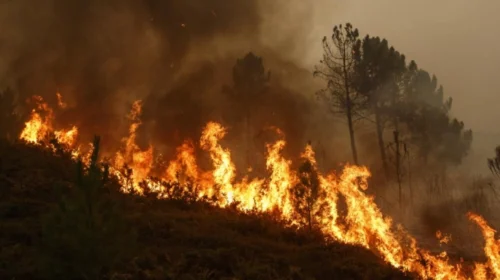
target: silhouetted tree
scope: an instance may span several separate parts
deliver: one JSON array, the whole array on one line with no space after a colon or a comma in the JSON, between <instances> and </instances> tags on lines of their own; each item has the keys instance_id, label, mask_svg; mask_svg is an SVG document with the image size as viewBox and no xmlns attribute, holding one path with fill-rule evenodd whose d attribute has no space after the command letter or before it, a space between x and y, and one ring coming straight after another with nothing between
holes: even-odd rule
<instances>
[{"instance_id":1,"label":"silhouetted tree","mask_svg":"<svg viewBox=\"0 0 500 280\"><path fill-rule=\"evenodd\" d=\"M8 88L0 92L0 137L5 137L11 140L17 138L21 125L21 121L20 117L16 112L16 107L15 92Z\"/></svg>"},{"instance_id":2,"label":"silhouetted tree","mask_svg":"<svg viewBox=\"0 0 500 280\"><path fill-rule=\"evenodd\" d=\"M398 128L398 121L397 114L394 112L398 107L400 99L400 84L402 76L406 69L405 56L401 54L392 47L389 47L387 40L382 40L378 37L371 37L367 35L363 40L362 44L355 49L354 55L355 59L356 81L355 85L358 92L365 97L366 113L373 115L376 128L377 136L381 158L386 176L388 178L389 172L384 137L384 130L387 121L392 120L393 127L397 132Z\"/></svg>"},{"instance_id":3,"label":"silhouetted tree","mask_svg":"<svg viewBox=\"0 0 500 280\"><path fill-rule=\"evenodd\" d=\"M235 66L233 68L233 83L232 87L226 87L224 90L230 97L233 103L240 108L239 113L240 111L245 121L245 127L246 133L245 137L246 155L247 166L250 166L250 140L252 136L252 132L251 128L252 124L252 115L256 108L256 105L260 97L267 89L270 78L270 72L265 70L263 62L263 59L250 52L242 59L238 59Z\"/></svg>"},{"instance_id":4,"label":"silhouetted tree","mask_svg":"<svg viewBox=\"0 0 500 280\"><path fill-rule=\"evenodd\" d=\"M359 48L360 43L358 30L353 28L348 22L345 26L340 25L333 28L333 33L331 37L332 46L328 41L326 35L323 39L323 58L317 66L314 75L322 78L327 81L327 87L319 92L320 95L330 101L334 113L342 113L346 116L349 131L352 154L354 163L358 165L358 157L354 132L354 119L360 109L361 99L355 88L355 62L354 51Z\"/></svg>"},{"instance_id":5,"label":"silhouetted tree","mask_svg":"<svg viewBox=\"0 0 500 280\"><path fill-rule=\"evenodd\" d=\"M448 164L459 164L469 151L472 140L472 131L464 129L464 123L449 116L449 112L452 106L452 98L444 99L444 91L442 86L438 86L438 82L435 76L430 76L428 72L419 69L414 64L409 66L410 74L404 93L404 99L401 105L402 109L399 112L400 118L405 124L408 130L410 141L417 149L419 155L426 163L431 156L438 161L444 166Z\"/></svg>"},{"instance_id":6,"label":"silhouetted tree","mask_svg":"<svg viewBox=\"0 0 500 280\"><path fill-rule=\"evenodd\" d=\"M43 262L42 270L51 279L101 279L106 272L128 255L133 247L133 237L131 229L127 226L119 208L118 200L111 197L113 190L110 185L113 181L110 178L107 165L102 166L98 164L99 144L99 138L94 139L94 149L90 164L87 168L79 160L75 186L66 195L62 195L58 206L48 216L43 224L42 232L41 253Z\"/></svg>"},{"instance_id":7,"label":"silhouetted tree","mask_svg":"<svg viewBox=\"0 0 500 280\"><path fill-rule=\"evenodd\" d=\"M490 171L496 175L500 176L500 146L497 146L495 149L495 156L494 158L490 158L487 160Z\"/></svg>"},{"instance_id":8,"label":"silhouetted tree","mask_svg":"<svg viewBox=\"0 0 500 280\"><path fill-rule=\"evenodd\" d=\"M317 170L309 160L306 160L299 168L298 172L299 178L299 182L291 189L294 204L296 212L301 216L307 226L312 229L314 221L314 217L318 215L322 208L319 204L320 198L324 195L321 189Z\"/></svg>"}]
</instances>

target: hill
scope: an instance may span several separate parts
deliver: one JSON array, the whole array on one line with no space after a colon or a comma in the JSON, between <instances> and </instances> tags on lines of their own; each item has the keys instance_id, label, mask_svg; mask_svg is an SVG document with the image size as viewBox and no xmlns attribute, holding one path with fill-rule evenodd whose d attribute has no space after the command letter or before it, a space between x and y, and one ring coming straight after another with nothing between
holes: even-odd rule
<instances>
[{"instance_id":1,"label":"hill","mask_svg":"<svg viewBox=\"0 0 500 280\"><path fill-rule=\"evenodd\" d=\"M109 220L123 220L119 230L110 230L112 223L100 218L99 234L84 234L77 215L50 220L61 209L77 209L68 200L78 183L77 164L64 155L56 156L52 152L24 144L0 141L0 279L46 279L56 274L67 279L85 278L88 271L98 269L97 278L102 279L408 279L405 275L381 261L370 252L362 248L335 243L325 244L320 234L286 228L270 215L244 214L231 209L221 209L199 202L160 200L153 197L121 194L114 183L106 185L107 191L97 194L93 211L101 216L106 216L109 209L119 209L119 215ZM109 206L109 200L119 208ZM73 226L63 227L65 223Z\"/></svg>"}]
</instances>

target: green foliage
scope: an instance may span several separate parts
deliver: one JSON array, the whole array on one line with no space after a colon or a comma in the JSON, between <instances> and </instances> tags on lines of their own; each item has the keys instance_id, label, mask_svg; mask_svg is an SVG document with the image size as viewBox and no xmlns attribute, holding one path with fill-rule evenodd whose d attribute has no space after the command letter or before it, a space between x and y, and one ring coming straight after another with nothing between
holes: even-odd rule
<instances>
[{"instance_id":1,"label":"green foliage","mask_svg":"<svg viewBox=\"0 0 500 280\"><path fill-rule=\"evenodd\" d=\"M112 269L129 254L134 245L130 229L122 218L119 200L113 198L108 184L110 180L107 166L98 165L99 138L94 139L94 149L89 167L85 168L80 160L77 165L77 175L75 186L66 195L62 194L57 207L46 217L42 229L42 238L40 250L42 262L42 272L52 279L100 279L106 274L106 270Z\"/></svg>"}]
</instances>

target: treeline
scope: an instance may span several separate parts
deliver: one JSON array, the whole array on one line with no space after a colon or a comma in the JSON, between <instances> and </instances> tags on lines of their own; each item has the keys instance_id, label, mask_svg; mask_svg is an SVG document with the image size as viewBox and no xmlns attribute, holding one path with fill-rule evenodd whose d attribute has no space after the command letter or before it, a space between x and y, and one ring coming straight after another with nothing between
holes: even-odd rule
<instances>
[{"instance_id":1,"label":"treeline","mask_svg":"<svg viewBox=\"0 0 500 280\"><path fill-rule=\"evenodd\" d=\"M473 131L465 129L464 123L450 116L453 99L445 97L443 88L435 76L417 66L415 61L407 62L405 56L391 46L387 40L367 35L362 39L359 31L350 24L334 26L331 38L323 38L323 58L314 70L314 76L325 80L325 88L318 93L331 109L332 113L337 114L346 119L349 132L352 161L356 164L367 164L360 157L356 131L359 123L370 124L376 134L381 169L385 179L397 181L400 185L403 175L410 172L408 165L432 170L443 175L448 166L459 164L470 149ZM222 93L235 109L225 118L243 121L245 127L241 142L246 155L246 165L251 165L251 158L254 153L251 142L257 132L253 130L253 122L258 113L257 105L274 91L270 86L271 74L264 66L263 58L251 53L238 60L233 68L232 83L222 89ZM16 103L14 91L6 90L0 93L0 134L12 139L16 139L22 123L20 115L16 111Z\"/></svg>"},{"instance_id":2,"label":"treeline","mask_svg":"<svg viewBox=\"0 0 500 280\"><path fill-rule=\"evenodd\" d=\"M347 121L353 160L356 164L360 163L355 133L358 122L367 122L372 124L376 133L381 163L386 179L396 179L400 187L399 200L401 204L401 181L405 168L407 173L412 172L405 162L414 161L413 164L442 176L448 166L460 164L469 151L472 140L472 130L466 130L463 122L450 116L452 105L452 98L445 98L443 86L439 85L437 77L418 67L415 61L406 62L406 57L389 44L388 40L368 35L361 39L358 30L349 24L334 26L331 38L323 38L323 58L315 69L315 75L326 81L326 87L318 93L331 107L333 112L341 114Z\"/></svg>"}]
</instances>

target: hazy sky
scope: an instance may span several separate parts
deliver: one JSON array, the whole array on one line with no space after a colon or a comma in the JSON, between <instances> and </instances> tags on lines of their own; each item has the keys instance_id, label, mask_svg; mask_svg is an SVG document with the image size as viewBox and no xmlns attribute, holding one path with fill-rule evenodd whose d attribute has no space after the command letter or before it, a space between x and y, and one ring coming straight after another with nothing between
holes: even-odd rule
<instances>
[{"instance_id":1,"label":"hazy sky","mask_svg":"<svg viewBox=\"0 0 500 280\"><path fill-rule=\"evenodd\" d=\"M397 0L319 0L311 1L313 7L308 7L303 1L293 0L297 7L293 12L288 11L285 15L290 22L302 25L300 32L307 36L303 46L298 46L295 55L311 66L320 58L321 52L320 40L325 35L330 36L333 25L341 23L350 22L359 29L362 35L368 34L385 38L398 50L406 55L409 60L415 60L419 66L436 75L443 86L446 94L454 99L452 113L465 122L468 127L472 128L475 134L474 152L473 157L481 162L485 162L485 157L492 155L494 146L500 143L500 128L496 124L496 120L500 119L500 111L498 107L500 99L500 56L497 52L500 48L499 28L500 24L500 1L496 0L473 1L469 0L421 0L417 1ZM310 20L292 20L307 8Z\"/></svg>"}]
</instances>

